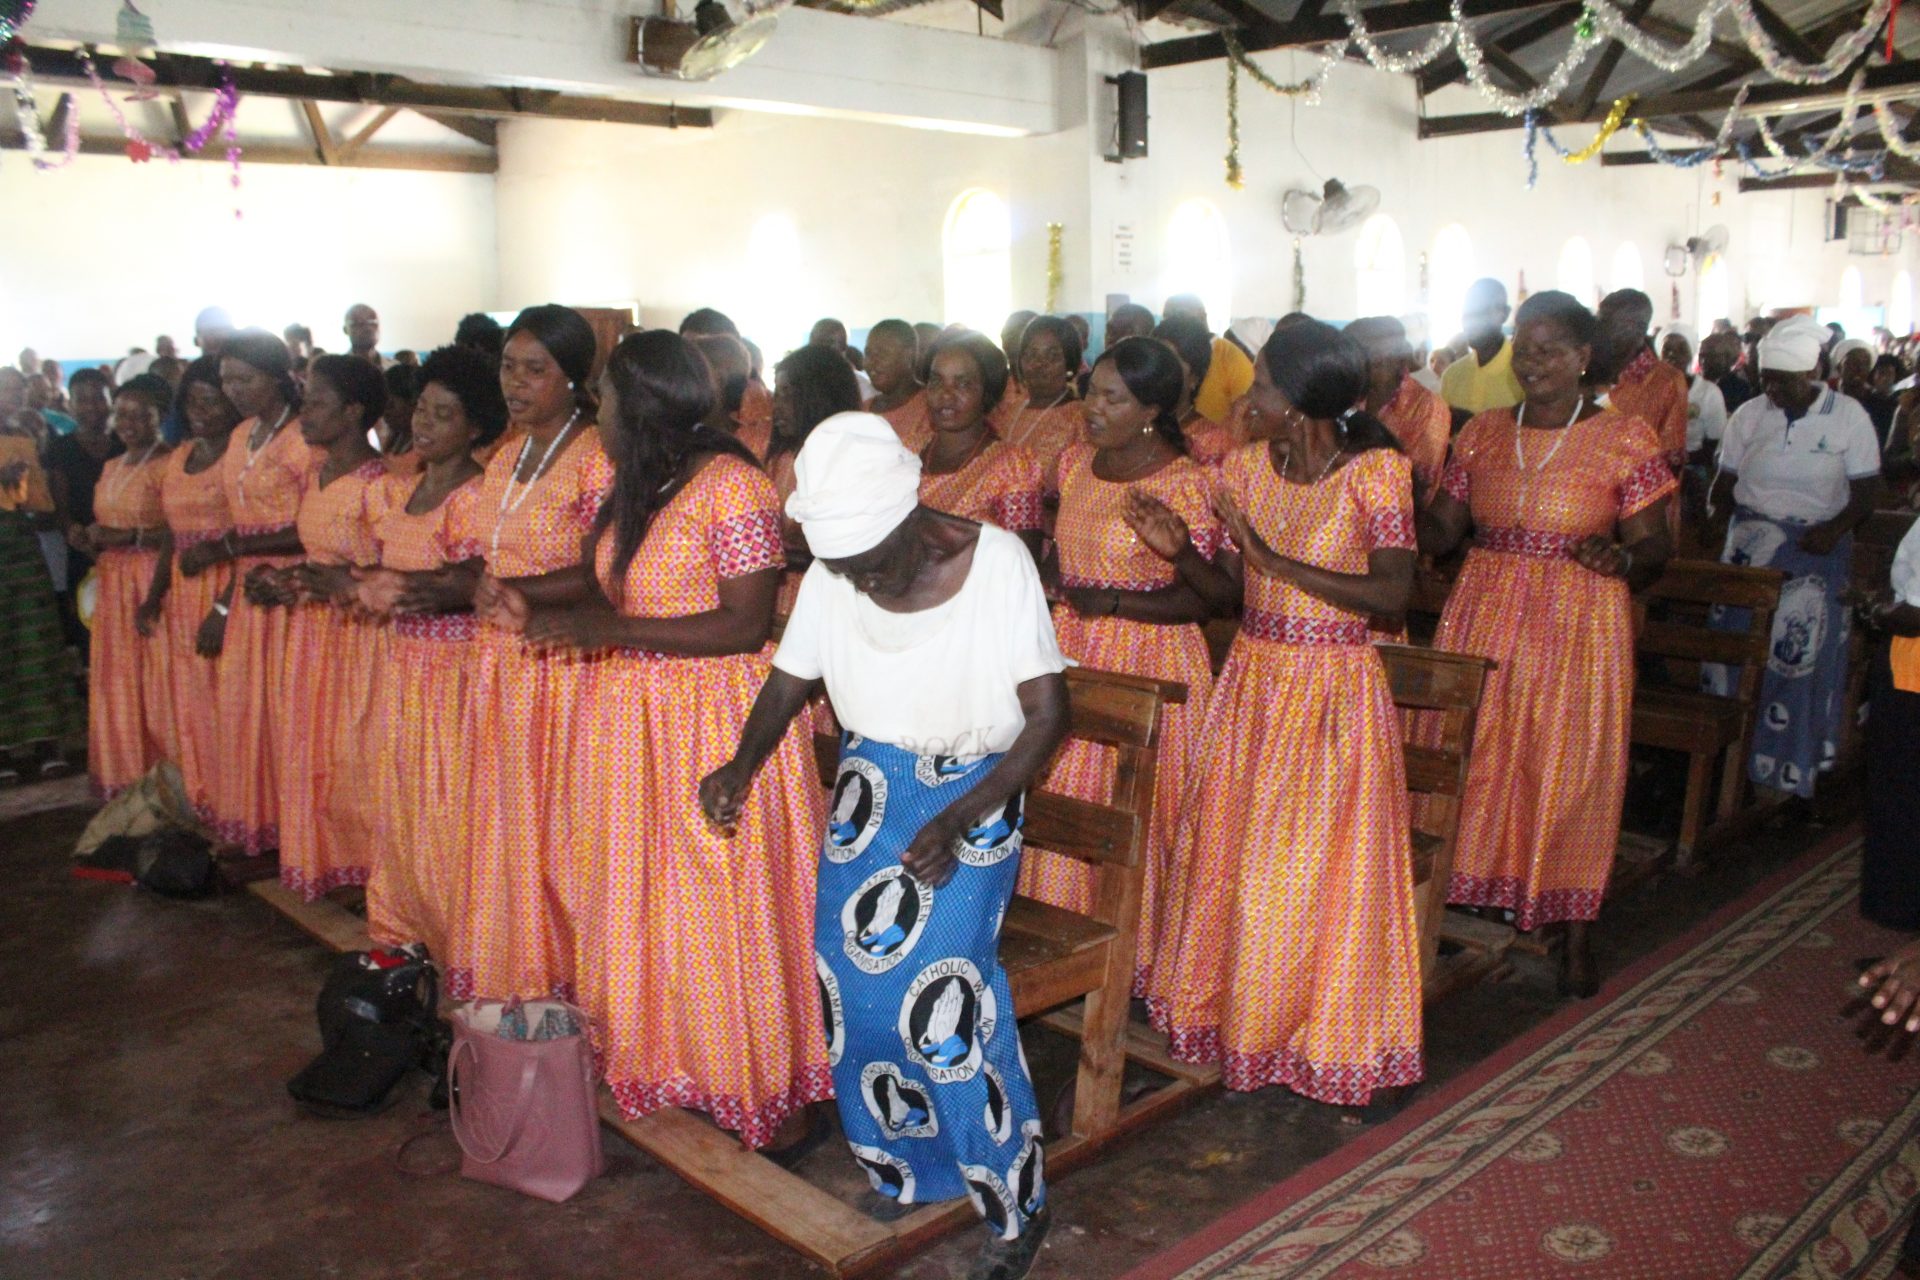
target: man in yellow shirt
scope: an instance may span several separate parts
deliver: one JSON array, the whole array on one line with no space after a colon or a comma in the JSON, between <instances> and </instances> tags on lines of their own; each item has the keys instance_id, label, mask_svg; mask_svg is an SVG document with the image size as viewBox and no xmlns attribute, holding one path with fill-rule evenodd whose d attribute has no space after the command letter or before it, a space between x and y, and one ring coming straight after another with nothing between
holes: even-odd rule
<instances>
[{"instance_id":1,"label":"man in yellow shirt","mask_svg":"<svg viewBox=\"0 0 1920 1280\"><path fill-rule=\"evenodd\" d=\"M1214 336L1212 346L1212 363L1194 399L1194 408L1202 415L1217 422L1226 422L1234 402L1251 388L1254 378L1254 369L1251 359L1237 344L1222 336ZM1196 295L1176 295L1166 300L1165 317L1187 316L1207 325L1205 305Z\"/></svg>"},{"instance_id":2,"label":"man in yellow shirt","mask_svg":"<svg viewBox=\"0 0 1920 1280\"><path fill-rule=\"evenodd\" d=\"M1450 407L1471 415L1518 404L1523 397L1521 387L1511 368L1512 348L1502 329L1510 311L1504 285L1496 279L1484 278L1470 286L1461 320L1470 349L1467 355L1448 365L1441 379L1441 395Z\"/></svg>"}]
</instances>

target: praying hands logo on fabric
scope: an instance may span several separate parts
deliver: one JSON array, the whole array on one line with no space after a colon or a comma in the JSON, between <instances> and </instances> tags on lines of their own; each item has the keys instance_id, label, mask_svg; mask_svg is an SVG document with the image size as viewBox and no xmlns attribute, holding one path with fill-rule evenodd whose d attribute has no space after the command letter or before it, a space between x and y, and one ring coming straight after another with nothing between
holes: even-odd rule
<instances>
[{"instance_id":1,"label":"praying hands logo on fabric","mask_svg":"<svg viewBox=\"0 0 1920 1280\"><path fill-rule=\"evenodd\" d=\"M923 933L933 905L934 889L921 883L897 864L874 873L848 897L840 913L845 955L863 974L879 974L895 966L911 952Z\"/></svg>"},{"instance_id":2,"label":"praying hands logo on fabric","mask_svg":"<svg viewBox=\"0 0 1920 1280\"><path fill-rule=\"evenodd\" d=\"M904 1160L880 1148L858 1144L850 1144L855 1158L865 1170L875 1191L903 1203L913 1203L916 1183L911 1166Z\"/></svg>"},{"instance_id":3,"label":"praying hands logo on fabric","mask_svg":"<svg viewBox=\"0 0 1920 1280\"><path fill-rule=\"evenodd\" d=\"M867 1110L890 1142L905 1138L936 1137L939 1132L938 1120L932 1109L925 1087L906 1078L898 1065L890 1062L873 1062L864 1067L861 1079L861 1096Z\"/></svg>"},{"instance_id":4,"label":"praying hands logo on fabric","mask_svg":"<svg viewBox=\"0 0 1920 1280\"><path fill-rule=\"evenodd\" d=\"M823 848L823 856L831 863L851 862L863 853L883 823L887 799L887 779L878 766L862 758L843 760L833 797L833 803Z\"/></svg>"},{"instance_id":5,"label":"praying hands logo on fabric","mask_svg":"<svg viewBox=\"0 0 1920 1280\"><path fill-rule=\"evenodd\" d=\"M1785 678L1800 678L1811 674L1824 642L1827 620L1825 579L1817 575L1806 575L1789 581L1783 589L1775 619L1769 659L1769 668Z\"/></svg>"},{"instance_id":6,"label":"praying hands logo on fabric","mask_svg":"<svg viewBox=\"0 0 1920 1280\"><path fill-rule=\"evenodd\" d=\"M986 1099L983 1109L983 1118L985 1130L995 1144L1003 1144L1011 1137L1013 1130L1013 1119L1004 1084L996 1068L990 1063L983 1063L983 1070L986 1086Z\"/></svg>"},{"instance_id":7,"label":"praying hands logo on fabric","mask_svg":"<svg viewBox=\"0 0 1920 1280\"><path fill-rule=\"evenodd\" d=\"M935 962L920 973L906 991L899 1014L898 1031L911 1060L926 1069L934 1085L970 1080L981 1067L984 1043L992 1036L997 1020L996 998L977 967L966 958L954 957Z\"/></svg>"},{"instance_id":8,"label":"praying hands logo on fabric","mask_svg":"<svg viewBox=\"0 0 1920 1280\"><path fill-rule=\"evenodd\" d=\"M915 760L915 777L924 787L936 787L967 775L978 761L966 760L950 755L922 755Z\"/></svg>"},{"instance_id":9,"label":"praying hands logo on fabric","mask_svg":"<svg viewBox=\"0 0 1920 1280\"><path fill-rule=\"evenodd\" d=\"M997 1235L1004 1237L1008 1234L1007 1225L1012 1219L1013 1198L1004 1179L998 1172L978 1164L963 1164L960 1169L967 1182L969 1195L976 1209Z\"/></svg>"},{"instance_id":10,"label":"praying hands logo on fabric","mask_svg":"<svg viewBox=\"0 0 1920 1280\"><path fill-rule=\"evenodd\" d=\"M1021 1215L1029 1218L1044 1205L1044 1150L1041 1140L1041 1123L1037 1120L1029 1120L1022 1128L1024 1141L1021 1149L1009 1168L1005 1182Z\"/></svg>"},{"instance_id":11,"label":"praying hands logo on fabric","mask_svg":"<svg viewBox=\"0 0 1920 1280\"><path fill-rule=\"evenodd\" d=\"M1023 793L1017 793L998 809L982 817L965 834L955 849L955 855L965 866L988 867L1003 861L1019 848L1019 833L1023 823Z\"/></svg>"}]
</instances>

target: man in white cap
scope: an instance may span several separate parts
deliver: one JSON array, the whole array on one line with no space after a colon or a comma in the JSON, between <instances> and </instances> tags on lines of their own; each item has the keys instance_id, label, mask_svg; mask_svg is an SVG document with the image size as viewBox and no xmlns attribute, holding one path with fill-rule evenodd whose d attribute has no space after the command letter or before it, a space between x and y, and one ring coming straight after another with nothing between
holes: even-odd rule
<instances>
[{"instance_id":1,"label":"man in white cap","mask_svg":"<svg viewBox=\"0 0 1920 1280\"><path fill-rule=\"evenodd\" d=\"M1038 1105L1020 1053L1011 988L998 960L999 927L1018 876L1024 794L1068 729L1064 667L1037 572L1024 542L1004 530L943 514L919 504L920 462L877 414L844 412L817 425L795 458L795 489L786 506L814 556L734 757L701 783L701 804L715 823L734 822L757 769L822 680L846 734L818 871L816 940L841 1125L876 1194L867 1211L887 1221L914 1205L972 1195L991 1231L968 1280L1018 1280L1028 1274L1048 1226Z\"/></svg>"},{"instance_id":2,"label":"man in white cap","mask_svg":"<svg viewBox=\"0 0 1920 1280\"><path fill-rule=\"evenodd\" d=\"M1727 421L1708 513L1730 519L1722 558L1726 563L1776 568L1786 574L1763 680L1749 772L1755 785L1811 800L1818 772L1833 762L1840 724L1850 617L1843 594L1849 582L1853 531L1872 513L1878 492L1882 459L1871 421L1859 403L1816 380L1826 332L1808 316L1793 316L1777 324L1758 344L1762 394L1743 405ZM1731 694L1733 673L1715 666L1706 673L1709 692ZM1737 611L1716 609L1715 625L1744 630L1746 618Z\"/></svg>"}]
</instances>

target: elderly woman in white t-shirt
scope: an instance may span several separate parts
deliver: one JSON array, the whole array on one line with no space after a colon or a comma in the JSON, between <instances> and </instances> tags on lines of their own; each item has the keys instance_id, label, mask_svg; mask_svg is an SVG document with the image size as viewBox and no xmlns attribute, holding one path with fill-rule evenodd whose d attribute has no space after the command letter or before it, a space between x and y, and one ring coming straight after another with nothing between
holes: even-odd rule
<instances>
[{"instance_id":1,"label":"elderly woman in white t-shirt","mask_svg":"<svg viewBox=\"0 0 1920 1280\"><path fill-rule=\"evenodd\" d=\"M1024 543L1004 530L936 512L918 503L920 461L877 415L848 412L817 425L795 460L795 490L787 505L813 553L772 666L732 759L702 782L701 803L716 823L732 822L758 768L821 680L846 734L819 866L815 946L842 1129L880 1198L869 1211L888 1219L910 1205L971 1195L993 1231L971 1276L1010 1280L1026 1275L1048 1226L1037 1102L1021 1056L1010 988L997 959L1000 927L1018 875L1024 794L1068 728L1064 667L1037 572Z\"/></svg>"},{"instance_id":2,"label":"elderly woman in white t-shirt","mask_svg":"<svg viewBox=\"0 0 1920 1280\"><path fill-rule=\"evenodd\" d=\"M1710 513L1732 511L1722 561L1777 569L1788 575L1774 620L1749 771L1755 785L1811 799L1818 773L1836 754L1850 618L1844 599L1850 576L1853 531L1871 514L1879 488L1880 452L1871 421L1861 404L1814 379L1825 330L1803 315L1777 324L1759 344L1762 394L1740 406L1726 424L1709 504ZM1730 693L1731 672L1713 667L1706 674L1709 691ZM1715 607L1715 625L1744 629L1745 613Z\"/></svg>"}]
</instances>

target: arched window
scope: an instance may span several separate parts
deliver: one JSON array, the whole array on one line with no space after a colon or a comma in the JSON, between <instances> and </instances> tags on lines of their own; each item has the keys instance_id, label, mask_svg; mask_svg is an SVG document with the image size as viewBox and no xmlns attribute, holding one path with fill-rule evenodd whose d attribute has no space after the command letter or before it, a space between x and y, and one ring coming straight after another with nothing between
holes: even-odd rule
<instances>
[{"instance_id":1,"label":"arched window","mask_svg":"<svg viewBox=\"0 0 1920 1280\"><path fill-rule=\"evenodd\" d=\"M1397 316L1405 309L1404 285L1405 269L1402 239L1396 223L1389 215L1375 214L1362 226L1355 251L1356 291L1356 314L1360 316L1386 315Z\"/></svg>"},{"instance_id":2,"label":"arched window","mask_svg":"<svg viewBox=\"0 0 1920 1280\"><path fill-rule=\"evenodd\" d=\"M742 291L749 301L737 313L744 334L768 353L768 363L805 342L811 319L801 308L805 294L800 281L801 247L799 232L790 216L778 213L762 216L750 231L746 248L746 275L752 286Z\"/></svg>"},{"instance_id":3,"label":"arched window","mask_svg":"<svg viewBox=\"0 0 1920 1280\"><path fill-rule=\"evenodd\" d=\"M1864 290L1862 274L1858 267L1850 265L1844 269L1841 277L1838 304L1840 309L1848 311L1858 311L1864 306Z\"/></svg>"},{"instance_id":4,"label":"arched window","mask_svg":"<svg viewBox=\"0 0 1920 1280\"><path fill-rule=\"evenodd\" d=\"M1228 230L1224 217L1212 202L1202 199L1190 199L1177 206L1168 224L1163 292L1166 297L1182 293L1199 295L1206 308L1210 326L1223 333L1231 322L1233 287L1232 255Z\"/></svg>"},{"instance_id":5,"label":"arched window","mask_svg":"<svg viewBox=\"0 0 1920 1280\"><path fill-rule=\"evenodd\" d=\"M1914 282L1911 273L1903 268L1896 274L1891 288L1887 318L1887 328L1894 337L1904 337L1912 332L1914 325Z\"/></svg>"},{"instance_id":6,"label":"arched window","mask_svg":"<svg viewBox=\"0 0 1920 1280\"><path fill-rule=\"evenodd\" d=\"M1592 251L1588 241L1583 236L1574 236L1565 243L1558 260L1556 275L1558 289L1571 295L1583 304L1592 307L1597 301L1597 288Z\"/></svg>"},{"instance_id":7,"label":"arched window","mask_svg":"<svg viewBox=\"0 0 1920 1280\"><path fill-rule=\"evenodd\" d=\"M1700 270L1697 283L1697 311L1698 329L1703 334L1709 331L1714 321L1723 318L1732 318L1727 265L1722 255L1716 253L1709 256Z\"/></svg>"},{"instance_id":8,"label":"arched window","mask_svg":"<svg viewBox=\"0 0 1920 1280\"><path fill-rule=\"evenodd\" d=\"M1457 223L1444 227L1434 238L1429 266L1428 307L1431 337L1435 344L1447 342L1462 332L1462 314L1467 293L1475 277L1474 251L1471 239L1464 227Z\"/></svg>"},{"instance_id":9,"label":"arched window","mask_svg":"<svg viewBox=\"0 0 1920 1280\"><path fill-rule=\"evenodd\" d=\"M1631 241L1620 243L1612 257L1609 274L1609 290L1632 289L1645 290L1645 282L1643 262L1639 247Z\"/></svg>"},{"instance_id":10,"label":"arched window","mask_svg":"<svg viewBox=\"0 0 1920 1280\"><path fill-rule=\"evenodd\" d=\"M949 209L943 234L945 320L986 333L997 334L1012 308L1011 261L1010 257L1011 223L1008 206L998 195L980 188L962 192Z\"/></svg>"}]
</instances>

